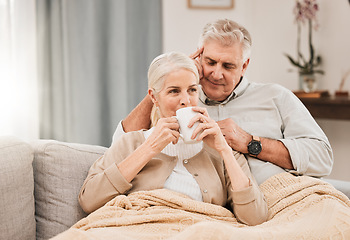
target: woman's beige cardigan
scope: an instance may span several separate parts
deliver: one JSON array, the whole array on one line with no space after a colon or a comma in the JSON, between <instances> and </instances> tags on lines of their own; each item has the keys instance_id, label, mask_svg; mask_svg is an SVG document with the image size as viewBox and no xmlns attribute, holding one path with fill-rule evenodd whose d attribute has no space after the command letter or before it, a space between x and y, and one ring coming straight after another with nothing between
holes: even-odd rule
<instances>
[{"instance_id":1,"label":"woman's beige cardigan","mask_svg":"<svg viewBox=\"0 0 350 240\"><path fill-rule=\"evenodd\" d=\"M144 168L139 173L130 183L122 176L117 166L118 163L122 161L144 142L145 138L142 131L128 133L124 135L109 148L104 155L95 162L91 167L79 195L79 201L81 206L85 212L89 213L99 208L118 195L122 194L126 194L142 190L162 189L164 184L177 163L177 158L160 153L148 162ZM250 180L251 186L243 190L237 191L232 189L230 180L226 172L223 160L217 152L204 144L203 149L197 154L191 158L183 160L184 165L189 172L194 176L202 192L203 201L223 206L230 204L237 219L249 225L255 225L264 222L267 218L267 206L264 197L252 175L244 155L234 151L234 154L239 164Z\"/></svg>"}]
</instances>

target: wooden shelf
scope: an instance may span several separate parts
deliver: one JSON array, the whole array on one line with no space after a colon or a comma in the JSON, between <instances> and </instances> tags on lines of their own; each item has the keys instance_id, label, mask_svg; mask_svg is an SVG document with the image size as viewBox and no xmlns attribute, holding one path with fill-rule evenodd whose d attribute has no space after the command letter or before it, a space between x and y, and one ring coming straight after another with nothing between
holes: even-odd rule
<instances>
[{"instance_id":1,"label":"wooden shelf","mask_svg":"<svg viewBox=\"0 0 350 240\"><path fill-rule=\"evenodd\" d=\"M348 98L321 97L319 98L307 98L299 97L299 98L307 108L310 112L313 117L316 118L332 119L339 120L350 120L350 99Z\"/></svg>"}]
</instances>

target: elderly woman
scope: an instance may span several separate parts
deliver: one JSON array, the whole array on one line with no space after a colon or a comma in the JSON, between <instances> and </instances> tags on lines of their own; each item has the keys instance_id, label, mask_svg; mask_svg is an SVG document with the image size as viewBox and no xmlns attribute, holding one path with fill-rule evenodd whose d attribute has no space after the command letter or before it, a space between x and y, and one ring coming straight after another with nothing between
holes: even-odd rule
<instances>
[{"instance_id":1,"label":"elderly woman","mask_svg":"<svg viewBox=\"0 0 350 240\"><path fill-rule=\"evenodd\" d=\"M144 190L151 190L164 188L184 194L196 200L223 206L230 205L236 217L240 222L250 225L260 224L267 219L267 207L264 197L252 176L244 156L232 150L225 140L217 123L211 119L205 108L194 107L193 111L197 112L196 116L191 120L190 125L198 121L200 122L193 134L198 139L196 144L185 144L180 137L179 125L175 116L178 109L197 105L198 99L198 86L199 80L198 71L193 61L187 56L180 53L172 52L161 55L154 59L150 66L148 74L149 88L148 92L154 104L152 115L152 129L129 132L113 143L103 156L92 165L79 195L79 202L84 211L88 213L93 212L115 197L122 194L126 195L133 192Z\"/></svg>"}]
</instances>

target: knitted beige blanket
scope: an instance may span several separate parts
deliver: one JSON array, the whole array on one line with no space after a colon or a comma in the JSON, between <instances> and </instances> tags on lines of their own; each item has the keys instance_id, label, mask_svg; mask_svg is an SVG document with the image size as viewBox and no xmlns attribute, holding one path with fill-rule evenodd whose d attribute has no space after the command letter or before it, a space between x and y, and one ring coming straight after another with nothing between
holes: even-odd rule
<instances>
[{"instance_id":1,"label":"knitted beige blanket","mask_svg":"<svg viewBox=\"0 0 350 240\"><path fill-rule=\"evenodd\" d=\"M265 195L269 210L269 221L257 226L247 226L238 222L230 211L220 206L196 201L179 194L163 189L137 192L126 196L119 196L77 223L73 227L53 238L54 240L87 239L91 240L104 239L124 239L128 240L145 239L221 239L336 239L350 239L350 200L344 195L329 184L317 179L303 176L296 177L288 173L283 173L272 177L260 186Z\"/></svg>"}]
</instances>

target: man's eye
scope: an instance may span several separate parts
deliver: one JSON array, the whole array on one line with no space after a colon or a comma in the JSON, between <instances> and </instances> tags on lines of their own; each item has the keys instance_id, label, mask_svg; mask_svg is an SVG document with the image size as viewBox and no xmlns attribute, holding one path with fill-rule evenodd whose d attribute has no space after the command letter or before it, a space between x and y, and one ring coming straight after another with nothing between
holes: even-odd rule
<instances>
[{"instance_id":1,"label":"man's eye","mask_svg":"<svg viewBox=\"0 0 350 240\"><path fill-rule=\"evenodd\" d=\"M212 66L216 64L216 62L211 61L207 62L208 64L208 65Z\"/></svg>"},{"instance_id":2,"label":"man's eye","mask_svg":"<svg viewBox=\"0 0 350 240\"><path fill-rule=\"evenodd\" d=\"M224 65L225 70L226 69L230 69L228 70L233 69L234 69L234 65Z\"/></svg>"}]
</instances>

